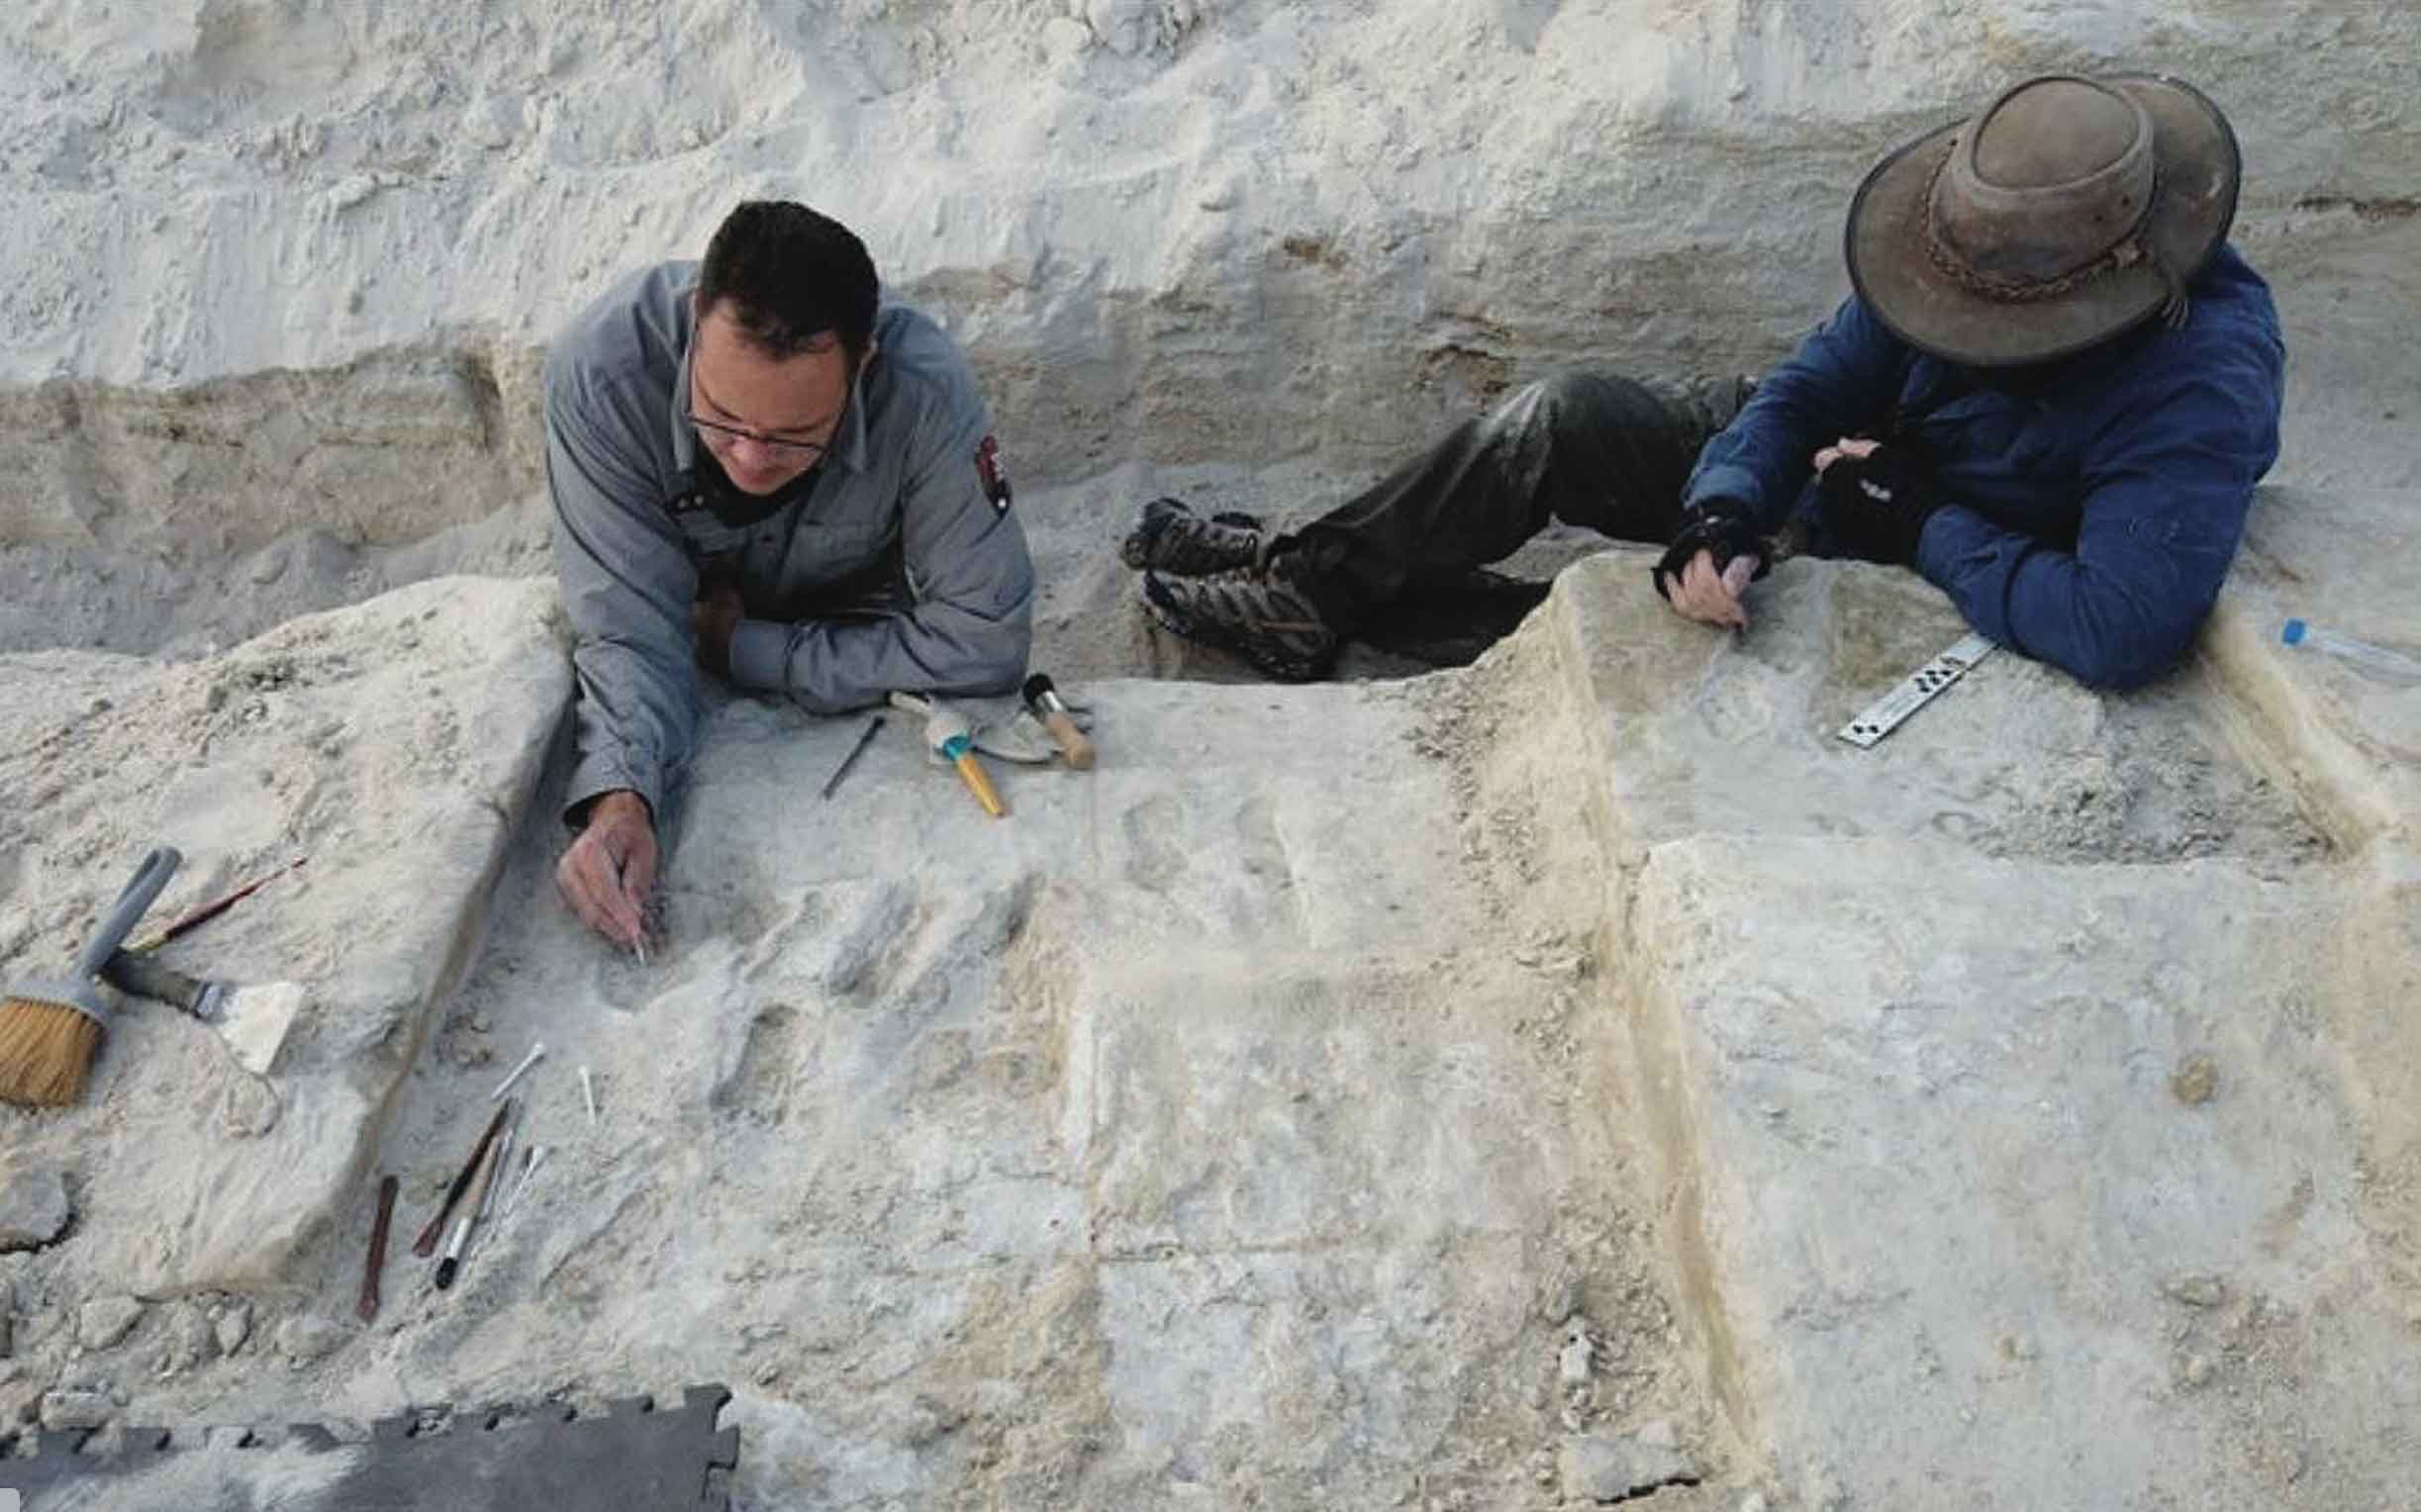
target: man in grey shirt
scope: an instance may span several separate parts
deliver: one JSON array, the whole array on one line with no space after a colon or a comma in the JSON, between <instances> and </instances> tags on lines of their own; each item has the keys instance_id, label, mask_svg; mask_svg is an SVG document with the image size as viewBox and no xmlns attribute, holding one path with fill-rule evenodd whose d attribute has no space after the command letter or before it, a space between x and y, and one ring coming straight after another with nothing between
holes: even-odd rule
<instances>
[{"instance_id":1,"label":"man in grey shirt","mask_svg":"<svg viewBox=\"0 0 2421 1512\"><path fill-rule=\"evenodd\" d=\"M1034 578L986 411L963 353L927 317L880 299L875 269L858 236L795 202L740 204L711 238L704 263L662 263L622 282L579 316L553 346L545 370L547 470L561 597L577 633L576 758L564 818L578 833L557 868L560 891L583 922L626 948L642 949L659 851L655 820L693 750L700 714L697 667L826 714L878 703L893 691L987 695L1016 688L1026 671Z\"/></svg>"}]
</instances>

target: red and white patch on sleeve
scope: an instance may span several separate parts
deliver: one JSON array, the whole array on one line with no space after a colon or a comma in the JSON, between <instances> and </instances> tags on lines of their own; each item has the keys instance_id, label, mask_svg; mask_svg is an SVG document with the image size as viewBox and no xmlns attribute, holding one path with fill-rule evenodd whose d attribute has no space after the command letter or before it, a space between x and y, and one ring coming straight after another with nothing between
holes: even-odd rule
<instances>
[{"instance_id":1,"label":"red and white patch on sleeve","mask_svg":"<svg viewBox=\"0 0 2421 1512\"><path fill-rule=\"evenodd\" d=\"M1000 449L996 436L987 434L976 449L975 462L984 493L998 514L1006 514L1012 505L1013 490L1000 456Z\"/></svg>"}]
</instances>

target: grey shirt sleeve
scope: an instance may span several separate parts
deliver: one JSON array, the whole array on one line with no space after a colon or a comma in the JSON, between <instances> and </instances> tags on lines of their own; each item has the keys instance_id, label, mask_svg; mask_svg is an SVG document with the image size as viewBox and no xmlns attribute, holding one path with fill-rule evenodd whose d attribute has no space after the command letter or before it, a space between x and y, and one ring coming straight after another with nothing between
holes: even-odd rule
<instances>
[{"instance_id":1,"label":"grey shirt sleeve","mask_svg":"<svg viewBox=\"0 0 2421 1512\"><path fill-rule=\"evenodd\" d=\"M575 715L576 762L565 798L568 822L589 800L612 790L632 789L658 815L667 787L686 766L697 734L699 709L690 613L697 582L694 568L647 473L638 419L618 396L594 390L576 361L557 355L546 366L546 475L552 510L552 536L562 602L577 635L574 663L578 693Z\"/></svg>"},{"instance_id":2,"label":"grey shirt sleeve","mask_svg":"<svg viewBox=\"0 0 2421 1512\"><path fill-rule=\"evenodd\" d=\"M977 448L989 432L989 417L979 400L935 389L918 425L901 499L902 558L915 601L908 614L871 621L809 620L796 625L744 618L737 626L729 650L731 681L740 688L786 692L812 712L837 712L881 702L893 691L985 696L1015 689L1026 673L1035 576L1021 527L1011 511L996 509L984 490L976 462Z\"/></svg>"}]
</instances>

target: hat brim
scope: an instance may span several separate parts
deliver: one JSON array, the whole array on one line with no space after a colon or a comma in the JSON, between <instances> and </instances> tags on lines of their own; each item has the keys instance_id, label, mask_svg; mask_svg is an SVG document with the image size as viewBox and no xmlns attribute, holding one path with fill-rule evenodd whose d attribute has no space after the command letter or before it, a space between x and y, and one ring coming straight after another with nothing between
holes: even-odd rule
<instances>
[{"instance_id":1,"label":"hat brim","mask_svg":"<svg viewBox=\"0 0 2421 1512\"><path fill-rule=\"evenodd\" d=\"M1845 255L1855 291L1888 329L1909 344L1951 362L1973 367L2002 367L2052 360L2091 347L2134 327L2161 309L2169 293L2159 271L2147 263L2111 270L2060 296L2022 304L1990 299L1963 286L1936 268L1924 245L1928 191L1966 120L1937 129L1896 148L1870 172L1855 197L1845 226ZM2162 260L2189 281L2207 264L2233 222L2241 178L2241 152L2231 128L2216 106L2191 85L2162 75L2116 75L2098 79L2142 103L2154 123L2154 149L2162 176L2149 236Z\"/></svg>"}]
</instances>

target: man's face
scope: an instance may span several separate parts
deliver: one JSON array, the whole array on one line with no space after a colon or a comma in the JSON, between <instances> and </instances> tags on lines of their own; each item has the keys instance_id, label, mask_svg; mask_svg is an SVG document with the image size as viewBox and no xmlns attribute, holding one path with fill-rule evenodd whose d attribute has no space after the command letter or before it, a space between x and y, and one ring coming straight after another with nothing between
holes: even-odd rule
<instances>
[{"instance_id":1,"label":"man's face","mask_svg":"<svg viewBox=\"0 0 2421 1512\"><path fill-rule=\"evenodd\" d=\"M752 496L770 495L806 473L822 460L842 418L853 373L837 337L824 336L804 353L776 359L757 346L720 304L700 319L691 370L689 410L700 439L712 452L734 487Z\"/></svg>"}]
</instances>

